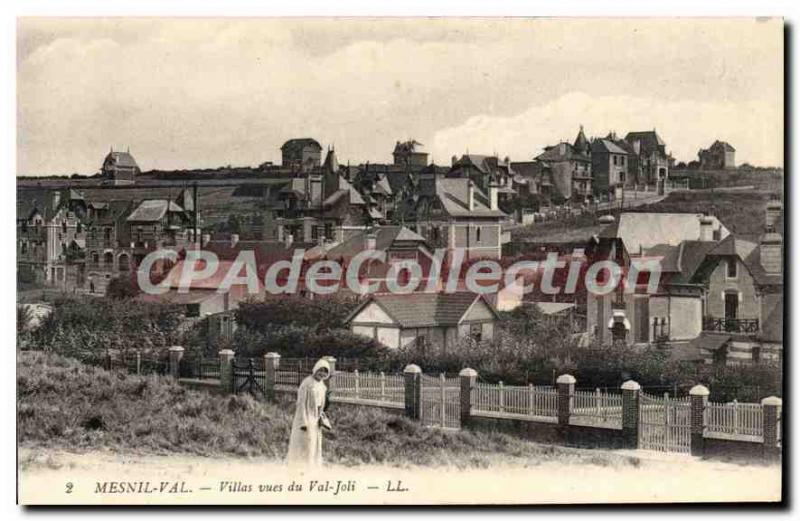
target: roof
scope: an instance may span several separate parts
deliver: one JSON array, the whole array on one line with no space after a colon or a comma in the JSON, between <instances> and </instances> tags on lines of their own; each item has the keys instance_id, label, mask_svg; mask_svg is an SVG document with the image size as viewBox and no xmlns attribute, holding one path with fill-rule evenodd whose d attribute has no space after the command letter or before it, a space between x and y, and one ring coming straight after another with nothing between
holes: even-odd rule
<instances>
[{"instance_id":1,"label":"roof","mask_svg":"<svg viewBox=\"0 0 800 521\"><path fill-rule=\"evenodd\" d=\"M767 311L766 316L761 325L761 338L768 341L772 340L777 341L783 341L783 318L784 314L783 295L781 294L776 300L776 301Z\"/></svg>"},{"instance_id":2,"label":"roof","mask_svg":"<svg viewBox=\"0 0 800 521\"><path fill-rule=\"evenodd\" d=\"M394 149L394 153L420 153L418 149L425 145L420 143L413 139L407 141L401 142L397 142Z\"/></svg>"},{"instance_id":3,"label":"roof","mask_svg":"<svg viewBox=\"0 0 800 521\"><path fill-rule=\"evenodd\" d=\"M613 141L609 139L603 138L597 138L592 143L592 153L605 152L617 154L627 154L628 152Z\"/></svg>"},{"instance_id":4,"label":"roof","mask_svg":"<svg viewBox=\"0 0 800 521\"><path fill-rule=\"evenodd\" d=\"M630 132L625 136L625 141L632 143L637 140L641 142L643 148L648 151L656 149L660 146L665 146L665 142L661 138L655 130L649 131L638 131Z\"/></svg>"},{"instance_id":5,"label":"roof","mask_svg":"<svg viewBox=\"0 0 800 521\"><path fill-rule=\"evenodd\" d=\"M709 259L709 267L715 266L720 259L729 256L736 256L743 262L750 272L757 284L764 286L767 285L783 285L783 278L782 274L772 274L765 271L761 263L761 251L758 243L759 237L737 236L731 234L717 244L715 248L709 251L707 255Z\"/></svg>"},{"instance_id":6,"label":"roof","mask_svg":"<svg viewBox=\"0 0 800 521\"><path fill-rule=\"evenodd\" d=\"M679 273L668 282L675 284L684 284L689 283L706 258L707 254L716 247L718 243L711 241L684 241L678 246L677 267L676 271Z\"/></svg>"},{"instance_id":7,"label":"roof","mask_svg":"<svg viewBox=\"0 0 800 521\"><path fill-rule=\"evenodd\" d=\"M482 296L469 292L458 292L456 293L421 293L399 294L376 294L366 300L348 316L344 322L348 323L369 304L374 302L403 328L442 326L453 326L458 325L463 317L476 301L482 301L497 319L497 313L493 306Z\"/></svg>"},{"instance_id":8,"label":"roof","mask_svg":"<svg viewBox=\"0 0 800 521\"><path fill-rule=\"evenodd\" d=\"M169 212L182 212L183 210L178 204L172 201L163 200L159 199L142 201L136 209L130 214L126 220L130 222L152 222L159 221L164 217L169 207Z\"/></svg>"},{"instance_id":9,"label":"roof","mask_svg":"<svg viewBox=\"0 0 800 521\"><path fill-rule=\"evenodd\" d=\"M703 361L704 358L698 346L690 343L681 343L679 344L674 344L669 351L669 355L671 359L679 361L696 362Z\"/></svg>"},{"instance_id":10,"label":"roof","mask_svg":"<svg viewBox=\"0 0 800 521\"><path fill-rule=\"evenodd\" d=\"M310 146L320 151L322 150L322 146L315 139L311 138L295 138L287 141L281 146L281 150L290 151L297 151L302 150L305 146Z\"/></svg>"},{"instance_id":11,"label":"roof","mask_svg":"<svg viewBox=\"0 0 800 521\"><path fill-rule=\"evenodd\" d=\"M543 314L548 315L552 315L557 314L562 312L576 307L576 303L548 302L532 302Z\"/></svg>"},{"instance_id":12,"label":"roof","mask_svg":"<svg viewBox=\"0 0 800 521\"><path fill-rule=\"evenodd\" d=\"M700 236L700 219L704 215L699 213L661 213L625 212L620 215L618 220L602 231L601 236L606 237L617 237L622 239L628 251L633 254L638 253L640 249L646 249L661 244L676 246L687 240L698 240ZM712 216L712 229L720 229L720 239L729 236L729 231L717 218Z\"/></svg>"},{"instance_id":13,"label":"roof","mask_svg":"<svg viewBox=\"0 0 800 521\"><path fill-rule=\"evenodd\" d=\"M555 162L572 160L590 162L591 158L577 151L572 144L564 142L557 145L546 147L543 153L535 157L536 160L543 161L550 161Z\"/></svg>"},{"instance_id":14,"label":"roof","mask_svg":"<svg viewBox=\"0 0 800 521\"><path fill-rule=\"evenodd\" d=\"M436 195L441 202L444 209L449 215L456 217L506 217L506 214L500 210L490 210L488 198L478 187L473 186L473 196L474 206L471 210L469 207L469 185L472 181L467 178L441 178L437 180L436 189Z\"/></svg>"},{"instance_id":15,"label":"roof","mask_svg":"<svg viewBox=\"0 0 800 521\"><path fill-rule=\"evenodd\" d=\"M720 148L720 147L724 149L724 151L729 152L735 152L735 148L727 142L723 141L716 140L709 148L709 149Z\"/></svg>"},{"instance_id":16,"label":"roof","mask_svg":"<svg viewBox=\"0 0 800 521\"><path fill-rule=\"evenodd\" d=\"M365 231L357 233L345 241L327 251L328 257L339 257L350 258L365 250L366 236L370 233L375 234L375 250L380 251L384 251L390 248L394 244L398 242L417 242L423 244L426 242L424 237L403 226L380 226L371 231Z\"/></svg>"},{"instance_id":17,"label":"roof","mask_svg":"<svg viewBox=\"0 0 800 521\"><path fill-rule=\"evenodd\" d=\"M703 349L711 351L716 351L725 345L731 338L731 334L703 332L697 337L688 343L688 347L691 349L696 349L698 350Z\"/></svg>"},{"instance_id":18,"label":"roof","mask_svg":"<svg viewBox=\"0 0 800 521\"><path fill-rule=\"evenodd\" d=\"M138 166L135 160L129 152L118 152L113 150L105 157L105 162L110 162L119 167L138 168Z\"/></svg>"}]
</instances>

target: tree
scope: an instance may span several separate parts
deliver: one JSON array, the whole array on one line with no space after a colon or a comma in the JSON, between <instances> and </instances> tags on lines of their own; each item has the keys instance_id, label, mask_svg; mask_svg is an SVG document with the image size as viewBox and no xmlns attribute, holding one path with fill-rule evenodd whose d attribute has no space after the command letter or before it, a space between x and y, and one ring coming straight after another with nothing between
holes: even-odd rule
<instances>
[{"instance_id":1,"label":"tree","mask_svg":"<svg viewBox=\"0 0 800 521\"><path fill-rule=\"evenodd\" d=\"M110 281L107 287L106 294L108 297L119 300L124 299L131 299L137 296L140 292L138 287L131 277L116 277Z\"/></svg>"}]
</instances>

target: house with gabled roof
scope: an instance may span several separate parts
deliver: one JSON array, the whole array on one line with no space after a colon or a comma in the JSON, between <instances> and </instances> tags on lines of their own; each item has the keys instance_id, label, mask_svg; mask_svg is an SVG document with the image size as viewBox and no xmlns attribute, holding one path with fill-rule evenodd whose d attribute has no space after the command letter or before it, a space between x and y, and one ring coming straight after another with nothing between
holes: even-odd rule
<instances>
[{"instance_id":1,"label":"house with gabled roof","mask_svg":"<svg viewBox=\"0 0 800 521\"><path fill-rule=\"evenodd\" d=\"M466 259L481 258L500 258L503 241L502 224L508 220L508 215L501 210L498 203L497 187L490 186L488 192L481 191L469 177L444 177L432 169L420 174L419 194L413 205L406 208L406 213L401 218L404 223L426 238L432 247L445 248L450 252L461 249Z\"/></svg>"},{"instance_id":2,"label":"house with gabled roof","mask_svg":"<svg viewBox=\"0 0 800 521\"><path fill-rule=\"evenodd\" d=\"M632 150L630 166L630 182L640 184L657 185L659 190L663 192L664 186L669 176L669 158L664 140L659 136L655 129L651 131L638 131L630 132L626 135L624 140Z\"/></svg>"},{"instance_id":3,"label":"house with gabled roof","mask_svg":"<svg viewBox=\"0 0 800 521\"><path fill-rule=\"evenodd\" d=\"M735 157L735 148L727 142L716 140L708 149L701 149L698 153L698 157L700 164L700 168L704 170L710 170L731 169L736 168Z\"/></svg>"},{"instance_id":4,"label":"house with gabled roof","mask_svg":"<svg viewBox=\"0 0 800 521\"><path fill-rule=\"evenodd\" d=\"M110 151L104 159L101 169L101 173L105 183L116 185L129 185L134 183L136 176L140 174L140 170L138 165L128 149L126 152L118 151L114 151L112 146Z\"/></svg>"},{"instance_id":5,"label":"house with gabled roof","mask_svg":"<svg viewBox=\"0 0 800 521\"><path fill-rule=\"evenodd\" d=\"M364 301L346 318L345 323L353 333L372 338L391 348L398 348L416 345L431 349L432 353L445 353L453 350L460 340L471 337L474 341L492 340L495 326L499 318L495 309L483 296L469 292L445 293L420 293L405 294L374 294Z\"/></svg>"},{"instance_id":6,"label":"house with gabled roof","mask_svg":"<svg viewBox=\"0 0 800 521\"><path fill-rule=\"evenodd\" d=\"M552 181L554 189L550 194L551 199L583 201L592 195L592 165L591 148L581 127L573 145L564 141L556 145L545 147L544 151L533 159L542 165L542 176L548 176Z\"/></svg>"},{"instance_id":7,"label":"house with gabled roof","mask_svg":"<svg viewBox=\"0 0 800 521\"><path fill-rule=\"evenodd\" d=\"M731 235L710 250L692 278L692 282L702 284L705 289L703 307L703 331L692 343L705 361L729 364L768 362L781 362L783 354L783 238L774 225L770 213L774 208L774 201L770 201L773 208L768 208L766 231L761 236L753 237Z\"/></svg>"}]
</instances>

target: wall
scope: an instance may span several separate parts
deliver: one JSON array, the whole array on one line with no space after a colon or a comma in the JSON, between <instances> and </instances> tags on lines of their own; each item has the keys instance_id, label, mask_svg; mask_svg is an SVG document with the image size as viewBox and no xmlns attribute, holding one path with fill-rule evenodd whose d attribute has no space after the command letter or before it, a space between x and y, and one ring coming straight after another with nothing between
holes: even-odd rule
<instances>
[{"instance_id":1,"label":"wall","mask_svg":"<svg viewBox=\"0 0 800 521\"><path fill-rule=\"evenodd\" d=\"M725 318L724 294L725 290L734 290L739 292L738 319L752 319L760 317L760 299L757 294L753 279L745 265L737 257L737 275L735 279L727 279L727 264L726 260L720 261L708 279L708 291L706 301L706 315L718 318Z\"/></svg>"},{"instance_id":2,"label":"wall","mask_svg":"<svg viewBox=\"0 0 800 521\"><path fill-rule=\"evenodd\" d=\"M695 338L702 332L702 300L697 297L680 297L672 296L670 299L670 310L669 319L671 340L690 340Z\"/></svg>"}]
</instances>

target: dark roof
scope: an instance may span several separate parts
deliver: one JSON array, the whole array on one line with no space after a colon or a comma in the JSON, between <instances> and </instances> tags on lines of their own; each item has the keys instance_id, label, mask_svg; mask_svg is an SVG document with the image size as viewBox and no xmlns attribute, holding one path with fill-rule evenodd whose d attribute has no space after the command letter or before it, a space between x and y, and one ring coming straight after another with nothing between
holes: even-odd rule
<instances>
[{"instance_id":1,"label":"dark roof","mask_svg":"<svg viewBox=\"0 0 800 521\"><path fill-rule=\"evenodd\" d=\"M686 284L690 283L695 274L706 258L707 254L715 248L718 243L711 241L681 241L679 246L674 249L677 253L674 258L675 270L668 270L664 269L664 271L674 271L678 273L669 280L669 283L676 284ZM672 262L672 256L669 261Z\"/></svg>"},{"instance_id":2,"label":"dark roof","mask_svg":"<svg viewBox=\"0 0 800 521\"><path fill-rule=\"evenodd\" d=\"M735 148L728 143L723 141L716 140L709 148L710 149L718 148L721 147L727 152L735 152Z\"/></svg>"},{"instance_id":3,"label":"dark roof","mask_svg":"<svg viewBox=\"0 0 800 521\"><path fill-rule=\"evenodd\" d=\"M365 250L366 236L370 233L374 233L376 240L375 250L380 251L384 251L391 247L396 241L404 241L417 242L425 244L425 238L403 226L382 226L375 228L372 232L366 231L358 233L327 251L327 256L330 258L339 257L350 258Z\"/></svg>"},{"instance_id":4,"label":"dark roof","mask_svg":"<svg viewBox=\"0 0 800 521\"><path fill-rule=\"evenodd\" d=\"M456 326L476 300L482 300L497 318L496 312L489 302L480 295L469 292L459 292L457 293L421 293L399 294L381 294L373 295L348 316L345 322L350 322L356 315L370 303L374 302L388 314L403 328L442 326Z\"/></svg>"},{"instance_id":5,"label":"dark roof","mask_svg":"<svg viewBox=\"0 0 800 521\"><path fill-rule=\"evenodd\" d=\"M783 318L784 314L783 295L781 294L771 308L767 310L766 316L761 326L761 339L769 341L783 341Z\"/></svg>"},{"instance_id":6,"label":"dark roof","mask_svg":"<svg viewBox=\"0 0 800 521\"><path fill-rule=\"evenodd\" d=\"M659 146L665 146L665 143L654 129L651 131L640 131L630 132L625 136L625 141L632 143L637 140L640 141L644 150L649 151L657 150Z\"/></svg>"},{"instance_id":7,"label":"dark roof","mask_svg":"<svg viewBox=\"0 0 800 521\"><path fill-rule=\"evenodd\" d=\"M173 201L161 200L143 200L134 211L127 217L127 221L132 222L155 222L160 220L164 217L168 210L171 212L181 212L184 210Z\"/></svg>"},{"instance_id":8,"label":"dark roof","mask_svg":"<svg viewBox=\"0 0 800 521\"><path fill-rule=\"evenodd\" d=\"M419 153L420 151L416 149L424 145L413 139L403 142L397 142L394 149L394 153Z\"/></svg>"},{"instance_id":9,"label":"dark roof","mask_svg":"<svg viewBox=\"0 0 800 521\"><path fill-rule=\"evenodd\" d=\"M725 345L731 338L731 334L717 333L703 332L697 337L689 342L689 348L694 349L705 349L711 351L716 351Z\"/></svg>"},{"instance_id":10,"label":"dark roof","mask_svg":"<svg viewBox=\"0 0 800 521\"><path fill-rule=\"evenodd\" d=\"M320 151L322 150L322 146L315 139L311 138L295 138L287 141L281 146L281 150L298 151L307 146L310 146Z\"/></svg>"},{"instance_id":11,"label":"dark roof","mask_svg":"<svg viewBox=\"0 0 800 521\"><path fill-rule=\"evenodd\" d=\"M704 358L698 345L694 345L691 343L680 344L676 344L672 346L669 352L669 355L671 359L679 361L696 362L702 361Z\"/></svg>"},{"instance_id":12,"label":"dark roof","mask_svg":"<svg viewBox=\"0 0 800 521\"><path fill-rule=\"evenodd\" d=\"M749 270L757 284L763 286L783 284L783 274L771 274L766 272L762 266L760 256L759 237L753 236L736 236L730 234L707 253L707 262L702 273L708 273L708 269L713 269L722 258L732 256L737 256Z\"/></svg>"},{"instance_id":13,"label":"dark roof","mask_svg":"<svg viewBox=\"0 0 800 521\"><path fill-rule=\"evenodd\" d=\"M106 157L104 161L109 161L115 165L119 167L123 167L138 168L137 163L129 152L120 152L112 150Z\"/></svg>"},{"instance_id":14,"label":"dark roof","mask_svg":"<svg viewBox=\"0 0 800 521\"><path fill-rule=\"evenodd\" d=\"M605 152L617 154L627 154L628 152L624 149L619 146L616 142L610 139L602 138L597 138L592 143L592 153Z\"/></svg>"},{"instance_id":15,"label":"dark roof","mask_svg":"<svg viewBox=\"0 0 800 521\"><path fill-rule=\"evenodd\" d=\"M543 161L551 161L555 162L572 160L589 162L591 161L590 157L579 152L574 148L572 144L566 143L561 143L557 145L546 147L543 153L535 157L536 160Z\"/></svg>"}]
</instances>

